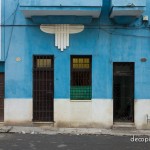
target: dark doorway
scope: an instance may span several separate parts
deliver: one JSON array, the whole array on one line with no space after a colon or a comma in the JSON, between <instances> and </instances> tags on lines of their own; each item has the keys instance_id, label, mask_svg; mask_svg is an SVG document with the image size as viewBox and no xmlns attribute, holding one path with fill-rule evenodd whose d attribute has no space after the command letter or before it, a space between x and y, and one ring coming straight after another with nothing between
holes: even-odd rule
<instances>
[{"instance_id":1,"label":"dark doorway","mask_svg":"<svg viewBox=\"0 0 150 150\"><path fill-rule=\"evenodd\" d=\"M4 120L4 73L0 73L0 122L3 122Z\"/></svg>"},{"instance_id":2,"label":"dark doorway","mask_svg":"<svg viewBox=\"0 0 150 150\"><path fill-rule=\"evenodd\" d=\"M54 69L53 56L34 56L33 65L33 121L40 122L48 122L53 121L53 113L54 109L53 104L54 84Z\"/></svg>"},{"instance_id":3,"label":"dark doorway","mask_svg":"<svg viewBox=\"0 0 150 150\"><path fill-rule=\"evenodd\" d=\"M115 62L117 63L113 63L113 101L114 99L113 105L114 113L114 122L134 122L134 63L119 63Z\"/></svg>"}]
</instances>

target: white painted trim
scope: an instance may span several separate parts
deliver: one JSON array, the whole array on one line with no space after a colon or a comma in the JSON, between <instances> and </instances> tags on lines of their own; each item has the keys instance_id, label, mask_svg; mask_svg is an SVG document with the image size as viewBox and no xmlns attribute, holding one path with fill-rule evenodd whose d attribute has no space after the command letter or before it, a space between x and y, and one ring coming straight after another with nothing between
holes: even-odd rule
<instances>
[{"instance_id":1,"label":"white painted trim","mask_svg":"<svg viewBox=\"0 0 150 150\"><path fill-rule=\"evenodd\" d=\"M55 98L54 101L56 100L57 101L61 101L59 100L65 101L63 100L68 101L101 101L99 100L105 101L103 100L108 101L109 100L110 101L114 100L109 98L110 99L98 99L84 100L72 100L68 98L69 99L65 98L67 99L59 98Z\"/></svg>"},{"instance_id":2,"label":"white painted trim","mask_svg":"<svg viewBox=\"0 0 150 150\"><path fill-rule=\"evenodd\" d=\"M92 102L92 100L70 100L70 102Z\"/></svg>"},{"instance_id":3,"label":"white painted trim","mask_svg":"<svg viewBox=\"0 0 150 150\"><path fill-rule=\"evenodd\" d=\"M107 100L112 101L113 101L113 99L107 98L105 99L92 99L92 101L102 101L100 100L105 101L109 101Z\"/></svg>"},{"instance_id":4,"label":"white painted trim","mask_svg":"<svg viewBox=\"0 0 150 150\"><path fill-rule=\"evenodd\" d=\"M14 100L20 100L18 101L25 100L31 100L33 98L6 98L3 100L11 100L9 101Z\"/></svg>"},{"instance_id":5,"label":"white painted trim","mask_svg":"<svg viewBox=\"0 0 150 150\"><path fill-rule=\"evenodd\" d=\"M134 110L135 112L134 111L135 117L134 116L135 124L135 125L137 129L150 129L150 124L147 124L147 114L150 115L150 100L140 99L136 99L135 102Z\"/></svg>"},{"instance_id":6,"label":"white painted trim","mask_svg":"<svg viewBox=\"0 0 150 150\"><path fill-rule=\"evenodd\" d=\"M84 30L84 25L77 25L61 24L55 24L51 25L47 24L48 25L41 25L40 27L41 31L46 32L44 33L55 34L55 46L62 51L68 47L69 47L69 34L73 34L81 32Z\"/></svg>"},{"instance_id":7,"label":"white painted trim","mask_svg":"<svg viewBox=\"0 0 150 150\"><path fill-rule=\"evenodd\" d=\"M28 99L10 98L12 99L7 98L9 99L4 99L4 119L5 123L25 123L32 122L33 114L33 99Z\"/></svg>"},{"instance_id":8,"label":"white painted trim","mask_svg":"<svg viewBox=\"0 0 150 150\"><path fill-rule=\"evenodd\" d=\"M80 127L84 126L91 127L97 127L108 128L112 127L114 123L113 120L113 100L111 99L93 99L90 101L77 101L73 102L69 99L56 99L58 98L54 99L54 119L56 126L75 127ZM4 100L4 117L5 123L15 123L13 124L21 123L25 123L32 122L33 112L33 99L31 98L8 98ZM135 99L134 104L135 102L134 109L135 121L135 125L137 129L150 129L150 124L147 124L146 115L150 115L150 99Z\"/></svg>"},{"instance_id":9,"label":"white painted trim","mask_svg":"<svg viewBox=\"0 0 150 150\"><path fill-rule=\"evenodd\" d=\"M92 11L88 10L90 11L79 10L75 11L74 9L73 11L71 10L67 11L69 10L62 10L64 11L60 10L55 11L51 10L53 11L47 10L41 10L43 11L39 10L21 10L25 16L27 18L31 18L33 16L47 16L51 15L56 16L92 16L94 18L98 18L100 16L101 12L101 10L96 10Z\"/></svg>"},{"instance_id":10,"label":"white painted trim","mask_svg":"<svg viewBox=\"0 0 150 150\"><path fill-rule=\"evenodd\" d=\"M134 99L134 101L149 101L150 103L150 99Z\"/></svg>"},{"instance_id":11,"label":"white painted trim","mask_svg":"<svg viewBox=\"0 0 150 150\"><path fill-rule=\"evenodd\" d=\"M59 100L64 101L70 101L70 99L65 98L67 99L59 98L55 98L54 101L61 101Z\"/></svg>"},{"instance_id":12,"label":"white painted trim","mask_svg":"<svg viewBox=\"0 0 150 150\"><path fill-rule=\"evenodd\" d=\"M77 101L73 102L69 100L71 99L61 99L57 100L54 100L54 117L55 125L59 127L59 126L62 127L62 126L67 127L92 127L111 128L113 125L113 101L109 100L101 99L97 100L99 99L88 101Z\"/></svg>"},{"instance_id":13,"label":"white painted trim","mask_svg":"<svg viewBox=\"0 0 150 150\"><path fill-rule=\"evenodd\" d=\"M140 17L143 12L143 10L112 10L112 12L110 16L110 18L112 18L116 16L133 16L138 18L139 17Z\"/></svg>"}]
</instances>

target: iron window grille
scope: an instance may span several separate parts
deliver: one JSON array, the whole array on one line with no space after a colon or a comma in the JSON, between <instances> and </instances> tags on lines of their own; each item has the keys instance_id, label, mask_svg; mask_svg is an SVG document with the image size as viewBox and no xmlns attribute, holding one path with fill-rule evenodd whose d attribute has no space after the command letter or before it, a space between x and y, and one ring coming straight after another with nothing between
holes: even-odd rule
<instances>
[{"instance_id":1,"label":"iron window grille","mask_svg":"<svg viewBox=\"0 0 150 150\"><path fill-rule=\"evenodd\" d=\"M39 55L33 57L33 95L33 121L41 121L46 122L53 121L53 101L54 83L54 67L53 56Z\"/></svg>"},{"instance_id":2,"label":"iron window grille","mask_svg":"<svg viewBox=\"0 0 150 150\"><path fill-rule=\"evenodd\" d=\"M71 100L91 100L92 96L92 75L91 71L92 61L92 57L90 56L71 56L71 83L70 96Z\"/></svg>"}]
</instances>

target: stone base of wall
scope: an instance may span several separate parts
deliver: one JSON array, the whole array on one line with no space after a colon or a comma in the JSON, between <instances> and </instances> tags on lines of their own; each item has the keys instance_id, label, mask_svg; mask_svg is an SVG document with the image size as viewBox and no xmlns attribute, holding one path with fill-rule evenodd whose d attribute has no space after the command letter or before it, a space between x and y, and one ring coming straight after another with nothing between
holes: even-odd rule
<instances>
[{"instance_id":1,"label":"stone base of wall","mask_svg":"<svg viewBox=\"0 0 150 150\"><path fill-rule=\"evenodd\" d=\"M60 127L83 127L102 128L111 128L113 125L113 101L110 99L97 99L90 101L72 101L65 99L56 99L54 102L54 110L55 126Z\"/></svg>"},{"instance_id":2,"label":"stone base of wall","mask_svg":"<svg viewBox=\"0 0 150 150\"><path fill-rule=\"evenodd\" d=\"M135 105L134 109L135 113L135 125L137 129L150 129L150 120L148 124L147 123L146 115L148 114L150 118L150 100L147 100L141 99L139 100L135 100Z\"/></svg>"},{"instance_id":3,"label":"stone base of wall","mask_svg":"<svg viewBox=\"0 0 150 150\"><path fill-rule=\"evenodd\" d=\"M102 128L109 129L113 127L113 100L111 99L93 99L90 101L70 101L70 99L55 99L54 102L54 126L57 127L61 127L88 128ZM25 125L29 126L33 124L32 120L33 116L33 99L5 99L4 104L4 124L9 125ZM150 117L150 100L145 100L139 99L141 100L135 100L134 113L135 122L135 127L138 129L150 129L150 121L148 125L147 122L146 117L147 113Z\"/></svg>"},{"instance_id":4,"label":"stone base of wall","mask_svg":"<svg viewBox=\"0 0 150 150\"><path fill-rule=\"evenodd\" d=\"M32 100L33 101L32 99L5 99L4 102L4 123L7 124L16 125L14 124L19 124L23 125L23 124L27 125L32 123L32 116L33 112L32 114L33 107L32 102L33 104Z\"/></svg>"}]
</instances>

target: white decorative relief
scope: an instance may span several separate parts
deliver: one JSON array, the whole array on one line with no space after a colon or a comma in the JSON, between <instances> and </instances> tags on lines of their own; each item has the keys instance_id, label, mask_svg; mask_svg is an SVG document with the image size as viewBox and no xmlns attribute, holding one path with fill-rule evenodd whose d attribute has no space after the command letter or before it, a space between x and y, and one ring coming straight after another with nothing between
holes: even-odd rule
<instances>
[{"instance_id":1,"label":"white decorative relief","mask_svg":"<svg viewBox=\"0 0 150 150\"><path fill-rule=\"evenodd\" d=\"M84 30L84 25L78 25L62 24L55 24L51 25L47 24L48 25L41 25L40 28L43 32L51 34L55 34L55 46L57 46L59 50L60 49L62 51L68 47L69 47L69 34L73 34L81 32Z\"/></svg>"}]
</instances>

